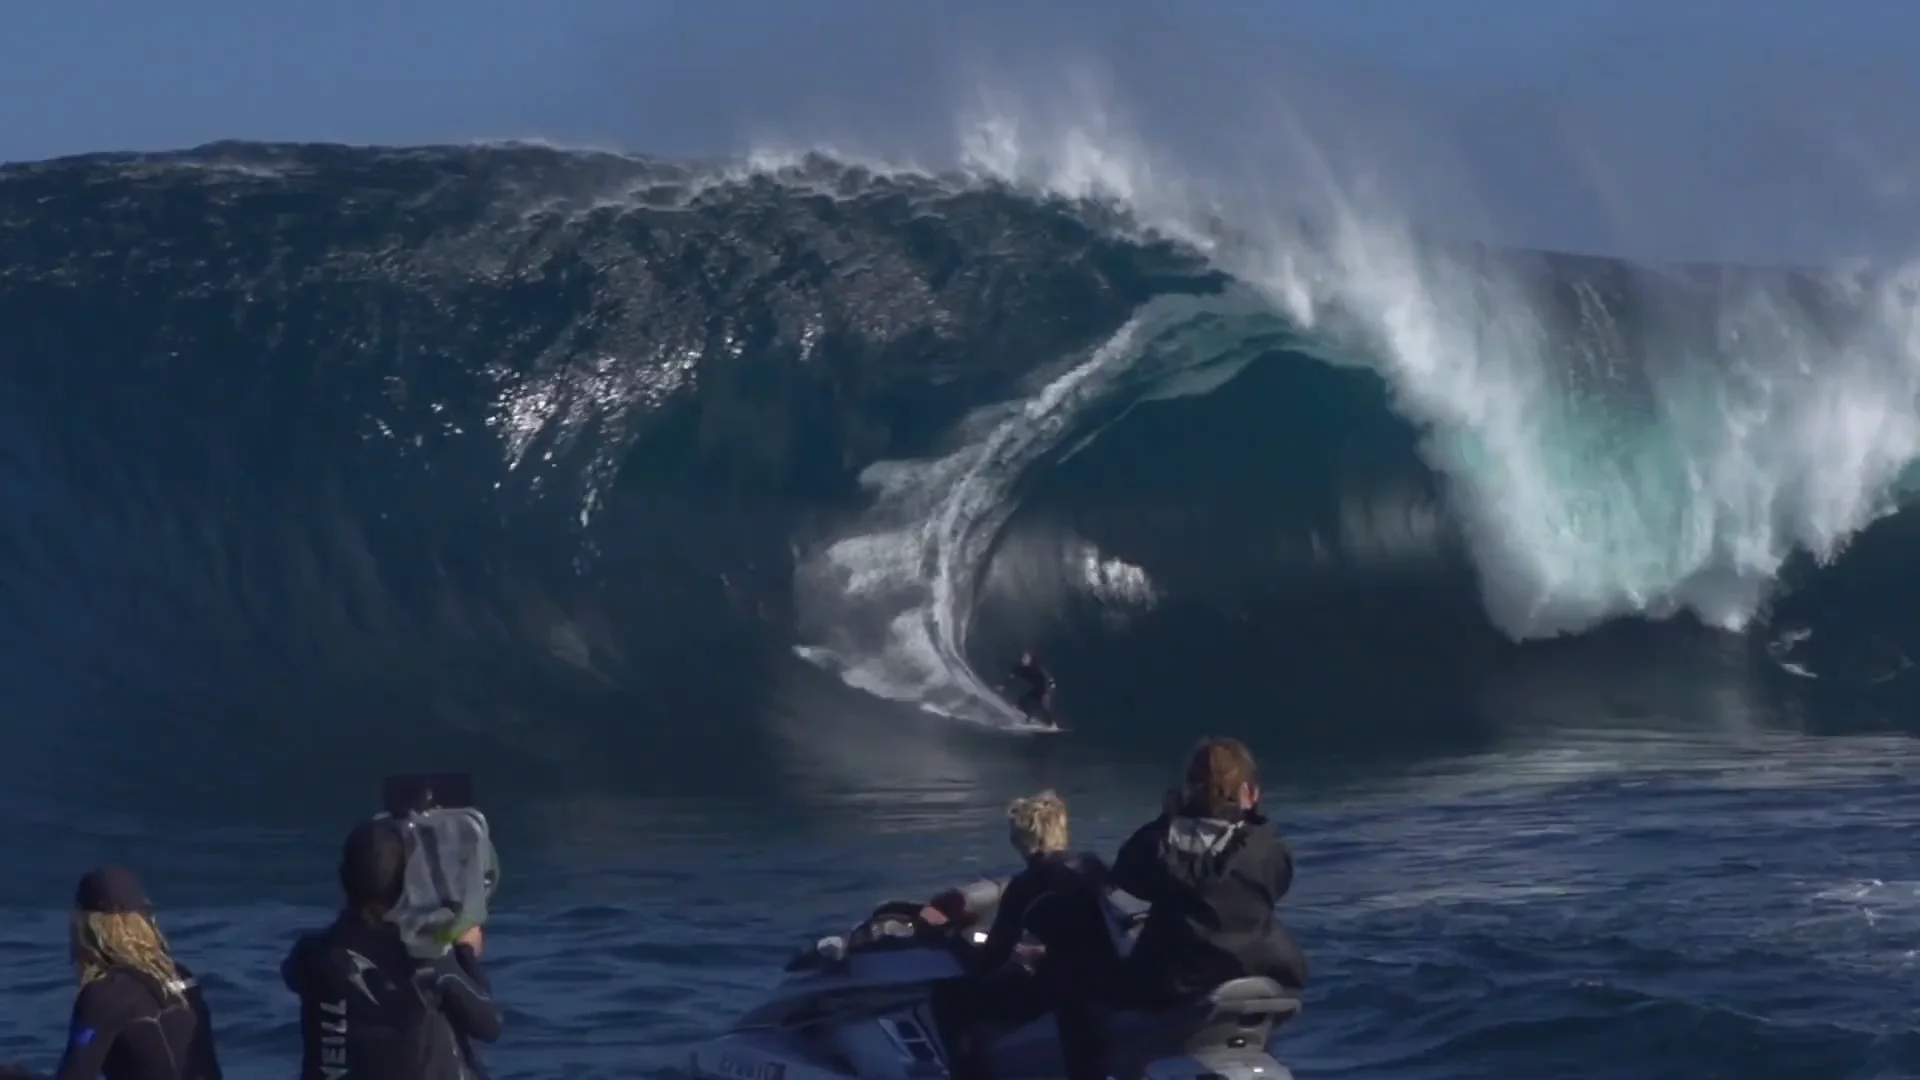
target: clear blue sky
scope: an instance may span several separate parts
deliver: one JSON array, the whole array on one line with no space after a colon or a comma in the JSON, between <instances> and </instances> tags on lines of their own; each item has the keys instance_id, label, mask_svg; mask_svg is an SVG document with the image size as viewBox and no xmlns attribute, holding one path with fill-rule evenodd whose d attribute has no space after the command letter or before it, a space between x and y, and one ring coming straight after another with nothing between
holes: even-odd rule
<instances>
[{"instance_id":1,"label":"clear blue sky","mask_svg":"<svg viewBox=\"0 0 1920 1080\"><path fill-rule=\"evenodd\" d=\"M1540 221L1590 214L1595 203L1678 204L1670 221L1645 212L1644 231L1673 231L1732 198L1753 221L1854 216L1862 190L1883 201L1920 191L1920 3L1885 0L886 0L416 0L324 4L245 0L13 2L0 7L0 161L98 150L174 148L224 138L411 143L528 136L667 154L723 152L769 134L793 141L884 133L951 145L953 103L983 56L1023 80L1058 68L1061 48L1094 53L1123 73L1148 115L1177 141L1213 123L1216 147L1274 124L1250 102L1258 86L1314 117L1317 140L1377 128L1375 141L1409 147L1435 127L1512 184L1555 192L1578 172L1597 193L1580 206L1543 196L1529 210ZM1388 115L1409 104L1439 111L1396 128ZM1406 149L1409 169L1432 155Z\"/></svg>"},{"instance_id":2,"label":"clear blue sky","mask_svg":"<svg viewBox=\"0 0 1920 1080\"><path fill-rule=\"evenodd\" d=\"M99 149L173 147L225 137L410 142L518 135L646 141L628 117L657 114L670 90L646 84L641 68L677 61L721 73L748 92L756 75L728 43L729 35L773 12L781 25L801 25L869 5L850 0L418 0L319 4L245 0L70 0L56 3L19 0L0 9L0 161ZM1543 72L1601 41L1632 41L1637 33L1679 42L1725 30L1797 43L1810 36L1910 58L1920 54L1920 4L1884 0L1450 0L1201 0L1175 6L1196 23L1229 6L1261 9L1260 17L1393 65L1473 72ZM652 101L632 101L622 82L636 77ZM1006 12L1048 7L1048 0L997 5ZM671 38L697 39L704 48L689 55ZM1110 0L1110 9L1139 8L1145 0ZM895 8L932 8L926 0L896 0ZM894 14L896 31L914 19Z\"/></svg>"}]
</instances>

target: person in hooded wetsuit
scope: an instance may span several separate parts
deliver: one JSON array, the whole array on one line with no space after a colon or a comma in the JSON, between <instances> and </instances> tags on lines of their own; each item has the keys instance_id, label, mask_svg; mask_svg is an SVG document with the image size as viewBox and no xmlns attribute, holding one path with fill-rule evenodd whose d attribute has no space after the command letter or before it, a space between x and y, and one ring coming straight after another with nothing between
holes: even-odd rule
<instances>
[{"instance_id":1,"label":"person in hooded wetsuit","mask_svg":"<svg viewBox=\"0 0 1920 1080\"><path fill-rule=\"evenodd\" d=\"M502 1032L502 1015L478 960L483 938L477 927L462 935L449 952L434 960L418 960L409 953L398 929L384 917L402 898L408 846L397 825L386 820L370 820L353 829L344 846L339 874L347 904L330 927L300 936L282 964L283 983L300 998L301 1080L485 1080L487 1074L474 1052L471 1041L494 1042Z\"/></svg>"},{"instance_id":2,"label":"person in hooded wetsuit","mask_svg":"<svg viewBox=\"0 0 1920 1080\"><path fill-rule=\"evenodd\" d=\"M53 1075L58 1080L222 1080L206 1003L190 971L173 959L137 877L124 867L108 866L91 871L80 880L71 921L71 947L81 984L71 1015L66 1049ZM18 1066L0 1069L0 1080L40 1080L35 1072Z\"/></svg>"},{"instance_id":3,"label":"person in hooded wetsuit","mask_svg":"<svg viewBox=\"0 0 1920 1080\"><path fill-rule=\"evenodd\" d=\"M1051 790L1012 802L1009 808L1009 837L1027 865L1001 889L989 935L972 956L967 975L936 985L931 1005L949 1053L951 1080L988 1080L991 1071L976 1027L980 1023L1025 1024L1053 1010L1068 1080L1105 1080L1105 1038L1092 1010L1116 976L1120 965L1105 907L1106 868L1095 855L1069 853L1066 803ZM964 892L951 891L934 898L922 916L936 925L963 919ZM1030 934L1041 944L1032 971L1015 962L1024 935Z\"/></svg>"},{"instance_id":4,"label":"person in hooded wetsuit","mask_svg":"<svg viewBox=\"0 0 1920 1080\"><path fill-rule=\"evenodd\" d=\"M1056 726L1057 721L1052 712L1052 703L1055 686L1054 678L1037 660L1032 652L1024 652L1011 672L1011 680L1024 686L1015 704L1030 720Z\"/></svg>"},{"instance_id":5,"label":"person in hooded wetsuit","mask_svg":"<svg viewBox=\"0 0 1920 1080\"><path fill-rule=\"evenodd\" d=\"M1183 791L1169 801L1161 816L1138 829L1121 847L1112 866L1111 884L1151 905L1146 920L1123 966L1129 995L1148 1001L1172 999L1203 993L1227 981L1245 976L1265 976L1295 991L1305 987L1308 971L1305 955L1276 918L1276 905L1289 892L1294 865L1287 845L1260 812L1257 769L1251 754L1239 740L1211 738L1202 741L1189 761Z\"/></svg>"}]
</instances>

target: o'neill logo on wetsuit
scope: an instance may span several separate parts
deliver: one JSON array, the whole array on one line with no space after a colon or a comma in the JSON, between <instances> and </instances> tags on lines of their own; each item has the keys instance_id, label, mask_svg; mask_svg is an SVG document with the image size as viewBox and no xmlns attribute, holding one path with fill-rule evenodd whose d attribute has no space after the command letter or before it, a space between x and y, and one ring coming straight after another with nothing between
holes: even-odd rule
<instances>
[{"instance_id":1,"label":"o'neill logo on wetsuit","mask_svg":"<svg viewBox=\"0 0 1920 1080\"><path fill-rule=\"evenodd\" d=\"M351 984L371 1003L376 1005L380 1002L364 980L367 973L376 969L376 965L364 956L351 950L346 950L346 955L356 969L348 977Z\"/></svg>"},{"instance_id":2,"label":"o'neill logo on wetsuit","mask_svg":"<svg viewBox=\"0 0 1920 1080\"><path fill-rule=\"evenodd\" d=\"M319 1025L320 1031L319 1063L324 1077L328 1080L343 1080L348 1076L347 1051L347 1001L341 1000L336 1002L322 1002L319 1006L321 1014Z\"/></svg>"}]
</instances>

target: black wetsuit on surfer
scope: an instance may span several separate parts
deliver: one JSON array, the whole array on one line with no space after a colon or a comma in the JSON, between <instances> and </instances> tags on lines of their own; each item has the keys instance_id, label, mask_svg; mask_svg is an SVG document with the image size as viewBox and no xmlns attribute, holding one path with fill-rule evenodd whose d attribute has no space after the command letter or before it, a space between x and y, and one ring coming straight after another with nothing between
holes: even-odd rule
<instances>
[{"instance_id":1,"label":"black wetsuit on surfer","mask_svg":"<svg viewBox=\"0 0 1920 1080\"><path fill-rule=\"evenodd\" d=\"M1012 681L1022 684L1024 688L1016 699L1015 704L1029 720L1057 727L1059 722L1053 713L1052 705L1055 682L1052 676L1037 660L1032 652L1024 652L1011 672Z\"/></svg>"}]
</instances>

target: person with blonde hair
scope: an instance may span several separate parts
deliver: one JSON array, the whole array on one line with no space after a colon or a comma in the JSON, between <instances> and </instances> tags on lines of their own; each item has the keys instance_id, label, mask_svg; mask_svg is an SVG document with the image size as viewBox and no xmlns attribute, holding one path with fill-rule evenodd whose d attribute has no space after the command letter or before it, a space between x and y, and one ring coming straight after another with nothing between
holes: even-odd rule
<instances>
[{"instance_id":1,"label":"person with blonde hair","mask_svg":"<svg viewBox=\"0 0 1920 1080\"><path fill-rule=\"evenodd\" d=\"M80 880L70 921L71 953L80 984L72 1012L66 1049L54 1076L59 1080L221 1080L208 1009L193 975L173 958L137 877L124 867L108 866L91 871ZM34 1073L17 1067L0 1072L8 1080L24 1080Z\"/></svg>"},{"instance_id":2,"label":"person with blonde hair","mask_svg":"<svg viewBox=\"0 0 1920 1080\"><path fill-rule=\"evenodd\" d=\"M1237 739L1212 737L1201 740L1188 761L1182 789L1169 800L1160 817L1138 829L1120 848L1111 871L1113 885L1150 904L1148 915L1124 966L1131 994L1145 999L1176 998L1201 993L1237 977L1266 976L1294 990L1304 989L1308 970L1304 955L1276 918L1276 905L1290 890L1294 865L1287 845L1261 812L1258 770L1251 752Z\"/></svg>"},{"instance_id":3,"label":"person with blonde hair","mask_svg":"<svg viewBox=\"0 0 1920 1080\"><path fill-rule=\"evenodd\" d=\"M1024 859L1066 850L1069 837L1067 808L1065 802L1054 791L1048 790L1035 795L1011 800L1007 812L1009 841Z\"/></svg>"},{"instance_id":4,"label":"person with blonde hair","mask_svg":"<svg viewBox=\"0 0 1920 1080\"><path fill-rule=\"evenodd\" d=\"M1013 800L1007 810L1008 838L1026 866L999 890L994 920L963 978L935 988L933 1007L949 1051L951 1080L986 1080L990 1071L975 1028L981 1020L1024 1025L1053 1010L1069 1080L1105 1080L1105 1046L1091 1007L1119 968L1106 910L1106 868L1096 855L1069 852L1068 806L1051 790ZM954 890L933 899L930 921L959 923L964 919L965 894ZM1024 938L1030 934L1038 943L1032 970L1014 962Z\"/></svg>"}]
</instances>

